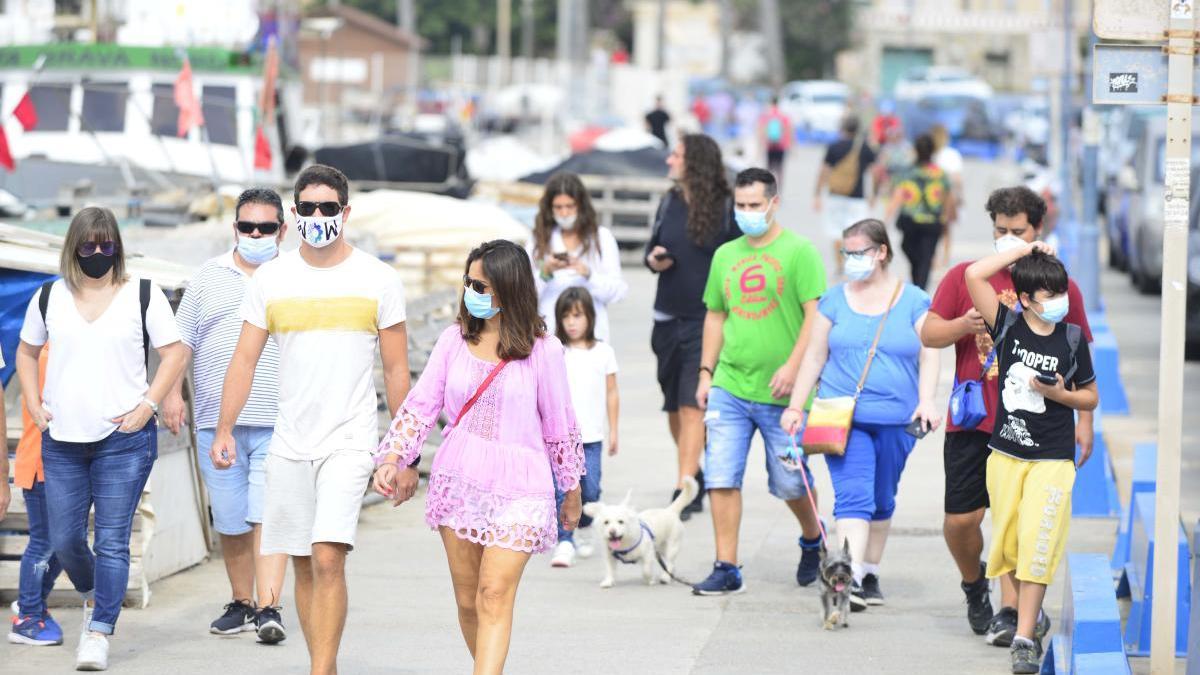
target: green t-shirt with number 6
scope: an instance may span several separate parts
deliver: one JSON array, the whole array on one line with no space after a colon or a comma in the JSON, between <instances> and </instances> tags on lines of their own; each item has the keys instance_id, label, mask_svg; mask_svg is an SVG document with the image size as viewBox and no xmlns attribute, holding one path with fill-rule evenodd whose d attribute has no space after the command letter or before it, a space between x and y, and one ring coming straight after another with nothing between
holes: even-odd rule
<instances>
[{"instance_id":1,"label":"green t-shirt with number 6","mask_svg":"<svg viewBox=\"0 0 1200 675\"><path fill-rule=\"evenodd\" d=\"M816 248L808 239L785 229L775 240L759 248L752 247L745 235L725 244L714 253L703 299L708 310L726 314L723 330L723 344L712 384L741 399L766 404L787 405L789 399L772 397L770 382L775 373L790 357L805 320L802 303L819 299L826 289L826 274L821 258Z\"/></svg>"}]
</instances>

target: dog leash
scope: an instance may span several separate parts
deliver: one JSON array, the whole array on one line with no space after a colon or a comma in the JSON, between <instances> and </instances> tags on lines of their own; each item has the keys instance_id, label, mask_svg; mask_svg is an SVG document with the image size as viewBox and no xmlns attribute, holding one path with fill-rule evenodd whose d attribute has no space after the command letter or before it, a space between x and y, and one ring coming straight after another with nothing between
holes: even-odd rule
<instances>
[{"instance_id":1,"label":"dog leash","mask_svg":"<svg viewBox=\"0 0 1200 675\"><path fill-rule=\"evenodd\" d=\"M807 497L813 510L814 516L817 518L819 531L822 545L828 550L828 544L825 529L807 477L807 468L800 455L799 450L796 444L795 435L789 435L789 439L791 444L792 457L796 458L805 488Z\"/></svg>"},{"instance_id":2,"label":"dog leash","mask_svg":"<svg viewBox=\"0 0 1200 675\"><path fill-rule=\"evenodd\" d=\"M614 558L624 564L633 564L637 561L627 560L624 556L630 553L640 545L643 539L644 535L649 535L656 560L661 568L668 576L672 580L688 586L695 586L695 583L688 581L677 576L669 569L661 555L657 550L655 536L653 532L645 522L639 519L640 530L638 540L633 545L626 549L611 552Z\"/></svg>"}]
</instances>

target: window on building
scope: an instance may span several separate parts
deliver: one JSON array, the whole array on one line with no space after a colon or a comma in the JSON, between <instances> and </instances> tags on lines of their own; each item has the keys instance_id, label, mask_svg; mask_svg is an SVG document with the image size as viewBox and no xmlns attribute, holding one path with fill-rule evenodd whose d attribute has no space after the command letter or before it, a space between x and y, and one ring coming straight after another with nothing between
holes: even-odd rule
<instances>
[{"instance_id":1,"label":"window on building","mask_svg":"<svg viewBox=\"0 0 1200 675\"><path fill-rule=\"evenodd\" d=\"M83 0L55 0L54 4L55 10L55 15L59 16L68 15L78 16L83 14L84 8L84 4Z\"/></svg>"},{"instance_id":2,"label":"window on building","mask_svg":"<svg viewBox=\"0 0 1200 675\"><path fill-rule=\"evenodd\" d=\"M152 84L152 91L153 100L151 118L151 130L154 135L177 137L177 130L179 109L174 100L174 84Z\"/></svg>"},{"instance_id":3,"label":"window on building","mask_svg":"<svg viewBox=\"0 0 1200 675\"><path fill-rule=\"evenodd\" d=\"M30 88L29 92L33 103L38 113L38 124L36 128L39 131L67 131L70 119L70 108L72 85L68 83L44 83Z\"/></svg>"},{"instance_id":4,"label":"window on building","mask_svg":"<svg viewBox=\"0 0 1200 675\"><path fill-rule=\"evenodd\" d=\"M202 111L208 132L208 138L211 143L227 145L237 145L237 126L236 91L234 87L228 86L204 86L202 92Z\"/></svg>"},{"instance_id":5,"label":"window on building","mask_svg":"<svg viewBox=\"0 0 1200 675\"><path fill-rule=\"evenodd\" d=\"M90 82L83 85L82 118L82 127L85 131L108 132L124 132L128 90L125 82Z\"/></svg>"}]
</instances>

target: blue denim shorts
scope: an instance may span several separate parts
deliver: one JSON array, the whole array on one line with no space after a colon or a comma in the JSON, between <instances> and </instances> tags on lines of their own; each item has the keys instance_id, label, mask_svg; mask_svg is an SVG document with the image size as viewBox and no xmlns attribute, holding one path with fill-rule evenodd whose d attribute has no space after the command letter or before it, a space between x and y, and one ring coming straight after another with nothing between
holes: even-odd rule
<instances>
[{"instance_id":1,"label":"blue denim shorts","mask_svg":"<svg viewBox=\"0 0 1200 675\"><path fill-rule=\"evenodd\" d=\"M273 429L268 427L235 426L233 434L238 454L234 465L222 471L213 466L210 453L216 429L198 429L196 433L200 468L208 492L214 527L219 534L235 536L252 531L252 524L261 523L263 511L263 492L265 484L264 464L273 434Z\"/></svg>"},{"instance_id":2,"label":"blue denim shorts","mask_svg":"<svg viewBox=\"0 0 1200 675\"><path fill-rule=\"evenodd\" d=\"M806 496L805 476L786 467L778 456L791 449L789 435L780 427L780 419L785 407L743 400L715 386L710 393L704 418L707 431L704 474L706 488L741 488L754 432L758 431L764 440L769 493L785 501ZM804 459L804 470L807 475L808 485L812 485L812 476Z\"/></svg>"}]
</instances>

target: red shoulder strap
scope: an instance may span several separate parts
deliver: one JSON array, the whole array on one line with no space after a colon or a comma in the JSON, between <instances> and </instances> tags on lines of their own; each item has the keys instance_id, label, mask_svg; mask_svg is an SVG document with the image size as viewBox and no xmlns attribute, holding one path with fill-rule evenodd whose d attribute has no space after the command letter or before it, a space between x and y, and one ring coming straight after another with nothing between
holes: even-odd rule
<instances>
[{"instance_id":1,"label":"red shoulder strap","mask_svg":"<svg viewBox=\"0 0 1200 675\"><path fill-rule=\"evenodd\" d=\"M507 364L509 360L502 360L497 364L483 381L470 399L464 405L454 423L454 427L457 428L458 424L486 390Z\"/></svg>"}]
</instances>

